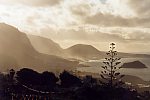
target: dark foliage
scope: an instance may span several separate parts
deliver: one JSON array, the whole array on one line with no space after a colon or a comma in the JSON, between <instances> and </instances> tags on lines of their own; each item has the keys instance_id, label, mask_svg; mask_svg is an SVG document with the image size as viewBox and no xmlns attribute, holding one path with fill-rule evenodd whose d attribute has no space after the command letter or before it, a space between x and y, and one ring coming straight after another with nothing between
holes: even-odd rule
<instances>
[{"instance_id":1,"label":"dark foliage","mask_svg":"<svg viewBox=\"0 0 150 100\"><path fill-rule=\"evenodd\" d=\"M9 100L10 96L9 94L11 90L12 92L12 86L14 81L11 79L10 74L5 74L7 75L1 74L0 75L0 100Z\"/></svg>"},{"instance_id":2,"label":"dark foliage","mask_svg":"<svg viewBox=\"0 0 150 100\"><path fill-rule=\"evenodd\" d=\"M39 73L30 69L21 69L21 70L17 72L17 77L16 77L18 82L13 82L15 81L14 79L11 83L10 79L11 73L10 73L7 75L0 74L0 100L11 100L11 93L17 94L19 96L15 99L18 100L20 100L17 98L21 98L22 95L35 95L40 96L44 98L49 96L49 94L41 93L35 91L29 90L29 89L22 86L22 84L24 84L31 87L33 89L35 89L38 84L38 89L41 91L49 91L51 99L52 100L150 100L150 92L148 91L146 91L142 93L138 93L135 89L129 88L125 88L121 86L117 87L111 87L106 85L102 85L98 84L97 79L92 78L92 76L87 76L83 78L82 79L82 80L77 77L66 71L62 72L60 75L61 87L55 85L59 85L55 83L59 80L58 79L54 73L45 71L46 72L40 73ZM13 75L14 71L13 70L12 76L15 76Z\"/></svg>"},{"instance_id":3,"label":"dark foliage","mask_svg":"<svg viewBox=\"0 0 150 100\"><path fill-rule=\"evenodd\" d=\"M86 86L92 86L96 84L97 84L97 80L91 76L88 75L84 77L83 80L83 85Z\"/></svg>"},{"instance_id":4,"label":"dark foliage","mask_svg":"<svg viewBox=\"0 0 150 100\"><path fill-rule=\"evenodd\" d=\"M12 68L9 72L10 80L13 81L15 73L15 70L13 69Z\"/></svg>"},{"instance_id":5,"label":"dark foliage","mask_svg":"<svg viewBox=\"0 0 150 100\"><path fill-rule=\"evenodd\" d=\"M60 77L61 82L61 86L64 87L69 87L80 86L82 82L80 81L82 80L77 77L73 75L66 71L64 71L60 74L59 78Z\"/></svg>"},{"instance_id":6,"label":"dark foliage","mask_svg":"<svg viewBox=\"0 0 150 100\"><path fill-rule=\"evenodd\" d=\"M129 89L123 88L119 87L121 88L115 88L105 87L98 85L96 85L92 87L83 87L79 89L76 91L75 92L73 95L73 99L76 100L142 100L138 98L138 93L136 91L132 91Z\"/></svg>"},{"instance_id":7,"label":"dark foliage","mask_svg":"<svg viewBox=\"0 0 150 100\"><path fill-rule=\"evenodd\" d=\"M150 91L143 91L145 92L141 93L139 98L142 100L150 100Z\"/></svg>"},{"instance_id":8,"label":"dark foliage","mask_svg":"<svg viewBox=\"0 0 150 100\"><path fill-rule=\"evenodd\" d=\"M22 84L29 85L40 85L41 81L40 74L38 72L34 71L31 69L23 68L25 69L22 69L16 73L17 75L16 79L18 79L16 80Z\"/></svg>"},{"instance_id":9,"label":"dark foliage","mask_svg":"<svg viewBox=\"0 0 150 100\"><path fill-rule=\"evenodd\" d=\"M56 85L56 81L57 83L58 79L55 75L54 73L46 71L42 73L43 74L37 72L30 69L24 68L17 72L17 77L16 77L19 84L26 85L33 88L33 87L37 89L46 90L52 90Z\"/></svg>"},{"instance_id":10,"label":"dark foliage","mask_svg":"<svg viewBox=\"0 0 150 100\"><path fill-rule=\"evenodd\" d=\"M50 85L55 86L57 81L59 80L55 75L55 74L51 72L46 71L42 73L41 76L41 85Z\"/></svg>"}]
</instances>

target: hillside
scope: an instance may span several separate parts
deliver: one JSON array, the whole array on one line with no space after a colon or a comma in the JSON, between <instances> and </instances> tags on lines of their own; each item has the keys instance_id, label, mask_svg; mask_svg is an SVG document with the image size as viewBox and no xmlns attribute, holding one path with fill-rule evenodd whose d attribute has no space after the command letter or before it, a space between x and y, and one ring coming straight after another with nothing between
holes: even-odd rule
<instances>
[{"instance_id":1,"label":"hillside","mask_svg":"<svg viewBox=\"0 0 150 100\"><path fill-rule=\"evenodd\" d=\"M78 45L75 45L66 49L65 48L65 53L69 55L71 56L69 57L73 57L78 59L82 59L91 60L91 59L96 60L105 58L107 56L106 53L107 52L101 51L100 51L94 47L90 45L80 44L76 44ZM118 57L125 58L139 58L137 57L141 58L150 57L150 55L144 54L136 54L126 53L118 52Z\"/></svg>"},{"instance_id":2,"label":"hillside","mask_svg":"<svg viewBox=\"0 0 150 100\"><path fill-rule=\"evenodd\" d=\"M28 37L32 45L38 52L50 55L54 55L59 56L66 59L73 60L71 59L78 60L92 60L90 59L95 60L102 59L106 57L106 52L102 51L100 51L96 48L91 45L81 44L77 44L70 47L66 49L61 48L59 44L55 42L48 38L46 38L39 36L32 35L28 35ZM150 55L144 54L136 54L128 53L118 52L118 57L125 58L139 58L137 57L141 58L150 57Z\"/></svg>"},{"instance_id":3,"label":"hillside","mask_svg":"<svg viewBox=\"0 0 150 100\"><path fill-rule=\"evenodd\" d=\"M28 35L28 37L32 45L38 52L50 55L57 55L58 56L63 55L63 49L59 46L60 45L56 43L50 39L38 36L32 35Z\"/></svg>"},{"instance_id":4,"label":"hillside","mask_svg":"<svg viewBox=\"0 0 150 100\"><path fill-rule=\"evenodd\" d=\"M15 69L23 67L28 67L34 69L38 71L54 69L56 69L56 67L60 67L60 68L64 69L68 67L72 67L77 65L79 63L77 62L72 62L56 56L48 55L37 52L32 46L30 42L25 33L20 32L19 30L14 27L11 26L6 24L1 23L0 26L0 69L1 71L6 70L10 68L15 68Z\"/></svg>"},{"instance_id":5,"label":"hillside","mask_svg":"<svg viewBox=\"0 0 150 100\"><path fill-rule=\"evenodd\" d=\"M66 49L65 50L66 53L72 57L74 57L78 59L100 59L104 57L105 56L105 52L102 52L97 49L94 47L90 45L80 44L76 44L78 45L75 45Z\"/></svg>"}]
</instances>

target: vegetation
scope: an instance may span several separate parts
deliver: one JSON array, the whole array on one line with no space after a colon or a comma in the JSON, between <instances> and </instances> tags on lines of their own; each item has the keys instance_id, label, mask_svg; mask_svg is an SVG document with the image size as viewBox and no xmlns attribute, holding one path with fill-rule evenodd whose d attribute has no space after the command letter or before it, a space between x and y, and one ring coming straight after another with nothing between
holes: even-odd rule
<instances>
[{"instance_id":1,"label":"vegetation","mask_svg":"<svg viewBox=\"0 0 150 100\"><path fill-rule=\"evenodd\" d=\"M59 78L60 76L61 86L64 87L71 87L80 86L82 84L81 79L80 79L77 77L73 75L66 71L64 71L60 74Z\"/></svg>"},{"instance_id":2,"label":"vegetation","mask_svg":"<svg viewBox=\"0 0 150 100\"><path fill-rule=\"evenodd\" d=\"M150 91L146 91L142 93L138 93L136 89L132 88L128 88L127 84L125 88L122 84L121 78L125 75L122 75L118 72L121 67L117 66L121 63L119 62L120 58L116 58L117 52L113 50L115 49L115 45L116 44L112 43L110 49L110 51L106 54L110 57L106 58L105 59L104 64L106 65L101 67L104 69L101 74L102 79L98 79L94 78L91 76L80 77L80 78L75 75L74 75L67 71L63 71L59 76L57 76L52 72L44 71L46 72L40 73L39 73L31 69L23 68L16 72L12 68L8 74L0 74L0 100L13 100L10 98L14 98L16 100L26 99L30 100L32 97L32 100L84 100L150 100Z\"/></svg>"},{"instance_id":3,"label":"vegetation","mask_svg":"<svg viewBox=\"0 0 150 100\"><path fill-rule=\"evenodd\" d=\"M149 100L150 94L149 90L142 93L138 93L135 89L131 88L126 88L121 86L117 87L111 87L99 84L98 79L92 78L91 76L87 76L81 79L67 71L62 72L57 78L54 73L50 72L47 72L39 73L30 69L20 69L22 70L16 72L16 77L13 78L13 81L11 80L10 73L8 75L0 74L0 80L1 84L0 89L0 99L3 100L11 100L11 93L16 94L19 96L26 95L30 95L30 94L43 97L48 95L50 92L51 96L51 100Z\"/></svg>"},{"instance_id":4,"label":"vegetation","mask_svg":"<svg viewBox=\"0 0 150 100\"><path fill-rule=\"evenodd\" d=\"M118 65L122 62L118 61L122 58L115 57L117 56L117 51L113 50L115 49L115 45L116 44L112 43L110 45L110 51L109 49L108 53L106 53L108 56L108 58L105 58L105 61L103 63L106 65L101 67L105 70L100 73L102 73L101 76L104 81L103 83L101 80L101 84L102 83L105 85L112 87L114 87L122 85L123 83L121 80L122 77L124 77L124 75L121 75L120 72L117 71L122 67L118 67Z\"/></svg>"}]
</instances>

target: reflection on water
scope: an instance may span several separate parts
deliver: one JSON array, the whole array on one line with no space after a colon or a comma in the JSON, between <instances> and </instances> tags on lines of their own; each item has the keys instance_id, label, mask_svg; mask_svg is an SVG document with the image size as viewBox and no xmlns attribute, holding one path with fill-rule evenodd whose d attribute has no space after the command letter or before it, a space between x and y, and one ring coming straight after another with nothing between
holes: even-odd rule
<instances>
[{"instance_id":1,"label":"reflection on water","mask_svg":"<svg viewBox=\"0 0 150 100\"><path fill-rule=\"evenodd\" d=\"M122 61L122 64L126 62L130 62L138 60L147 66L148 68L139 69L131 68L123 68L119 71L122 73L126 75L130 75L137 76L147 81L150 81L150 58L122 58L121 63ZM97 61L91 60L93 61L83 62L81 63L87 65L92 66L90 67L81 67L76 70L80 71L89 72L96 73L100 73L102 69L101 66L105 64L101 63L104 61L102 60L95 60ZM121 67L121 64L120 65Z\"/></svg>"}]
</instances>

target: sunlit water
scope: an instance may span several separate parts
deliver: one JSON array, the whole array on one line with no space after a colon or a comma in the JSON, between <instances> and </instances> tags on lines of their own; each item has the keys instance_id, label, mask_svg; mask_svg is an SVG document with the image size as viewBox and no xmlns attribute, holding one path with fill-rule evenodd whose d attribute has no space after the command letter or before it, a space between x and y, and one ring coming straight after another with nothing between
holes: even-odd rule
<instances>
[{"instance_id":1,"label":"sunlit water","mask_svg":"<svg viewBox=\"0 0 150 100\"><path fill-rule=\"evenodd\" d=\"M140 69L136 68L122 68L120 71L121 73L127 75L131 75L139 77L143 79L143 80L150 81L150 58L122 58L121 61L120 67L123 63L128 62L130 62L138 60L147 66L149 68L138 68ZM76 70L80 71L89 72L96 73L100 73L103 69L100 67L105 64L101 63L103 62L103 60L99 60L93 61L95 60L91 61L93 60L86 62L82 62L82 64L88 65L92 67L81 67Z\"/></svg>"}]
</instances>

